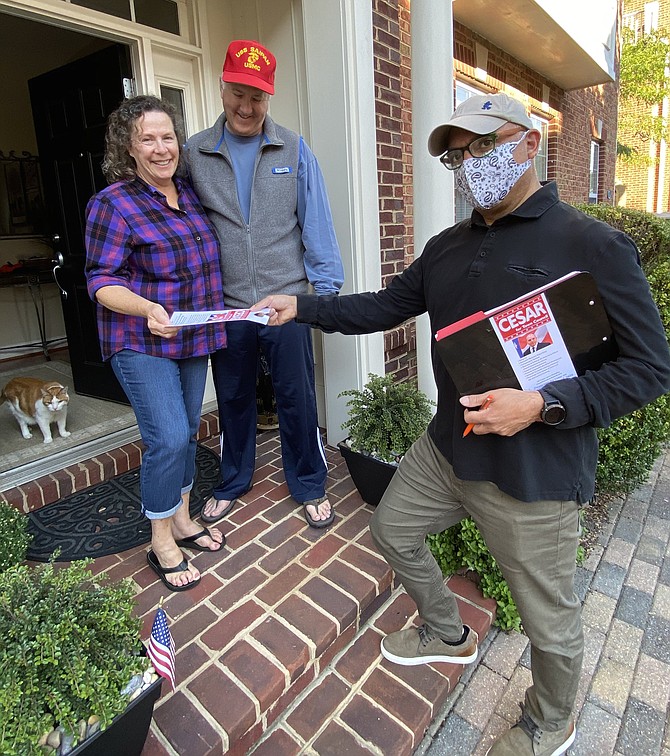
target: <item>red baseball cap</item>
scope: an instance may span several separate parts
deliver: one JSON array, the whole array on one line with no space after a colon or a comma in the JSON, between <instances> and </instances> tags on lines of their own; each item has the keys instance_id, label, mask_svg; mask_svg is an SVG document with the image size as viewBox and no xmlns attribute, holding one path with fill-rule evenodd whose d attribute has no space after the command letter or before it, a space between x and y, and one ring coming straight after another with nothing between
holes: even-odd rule
<instances>
[{"instance_id":1,"label":"red baseball cap","mask_svg":"<svg viewBox=\"0 0 670 756\"><path fill-rule=\"evenodd\" d=\"M256 41L250 40L235 40L230 43L227 51L223 67L222 79L225 82L242 84L257 88L272 95L274 91L274 80L276 65L276 60L273 54L266 48Z\"/></svg>"}]
</instances>

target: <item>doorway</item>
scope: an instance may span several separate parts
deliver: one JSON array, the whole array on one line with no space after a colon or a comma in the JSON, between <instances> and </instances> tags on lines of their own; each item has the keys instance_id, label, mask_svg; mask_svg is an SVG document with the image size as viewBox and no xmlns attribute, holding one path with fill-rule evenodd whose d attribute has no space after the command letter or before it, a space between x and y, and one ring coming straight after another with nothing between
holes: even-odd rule
<instances>
[{"instance_id":1,"label":"doorway","mask_svg":"<svg viewBox=\"0 0 670 756\"><path fill-rule=\"evenodd\" d=\"M130 408L119 403L90 398L102 383L97 376L80 388L72 374L73 362L96 363L97 340L92 303L86 301L90 311L75 314L73 323L66 328L61 292L51 276L52 261L59 250L53 238L55 234L69 242L78 226L81 236L81 213L63 201L63 193L58 191L40 159L43 174L39 186L48 221L39 225L22 221L33 221L28 212L22 213L16 195L16 184L0 183L0 270L14 270L13 280L6 278L0 287L0 388L12 377L22 375L59 381L69 387L70 401L67 426L73 435L61 439L56 432L52 444L43 444L40 430L34 426L32 439L24 439L6 404L0 407L0 437L6 441L0 449L0 491L138 438L134 416ZM0 14L0 59L5 73L0 84L0 93L6 106L0 115L0 149L3 157L40 156L38 130L55 114L38 111L36 130L29 90L29 80L49 81L50 72L61 69L63 85L53 80L54 91L65 93L68 71L75 72L82 59L94 60L119 46L93 36L6 14ZM29 175L30 184L21 187L26 208L35 197L35 176ZM76 200L83 203L102 185L83 185L67 188L85 194ZM51 154L63 173L60 177L77 175L76 167ZM15 273L40 268L40 276L30 285ZM64 229L53 219L64 206L72 226ZM74 344L72 334L78 326L82 334ZM73 284L85 298L80 279ZM78 297L68 292L69 306ZM89 150L102 152L102 144ZM120 83L117 103L123 96ZM12 164L11 178L18 169ZM122 392L112 398L123 400ZM9 187L12 197L6 196Z\"/></svg>"}]
</instances>

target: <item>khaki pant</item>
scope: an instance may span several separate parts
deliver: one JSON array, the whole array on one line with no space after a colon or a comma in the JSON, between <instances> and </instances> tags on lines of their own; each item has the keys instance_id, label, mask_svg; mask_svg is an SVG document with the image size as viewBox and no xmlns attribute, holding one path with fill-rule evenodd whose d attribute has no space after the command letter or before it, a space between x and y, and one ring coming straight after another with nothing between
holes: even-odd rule
<instances>
[{"instance_id":1,"label":"khaki pant","mask_svg":"<svg viewBox=\"0 0 670 756\"><path fill-rule=\"evenodd\" d=\"M522 502L500 491L492 482L462 481L425 433L407 453L371 520L370 527L373 540L416 604L423 621L439 636L447 640L458 640L463 630L454 594L445 586L441 570L425 543L426 534L442 532L468 515L472 517L507 581L531 644L531 665L533 684L527 691L525 703L528 713L541 728L549 731L558 730L570 720L581 669L583 650L580 602L573 589L579 528L578 507L575 502L557 501Z\"/></svg>"}]
</instances>

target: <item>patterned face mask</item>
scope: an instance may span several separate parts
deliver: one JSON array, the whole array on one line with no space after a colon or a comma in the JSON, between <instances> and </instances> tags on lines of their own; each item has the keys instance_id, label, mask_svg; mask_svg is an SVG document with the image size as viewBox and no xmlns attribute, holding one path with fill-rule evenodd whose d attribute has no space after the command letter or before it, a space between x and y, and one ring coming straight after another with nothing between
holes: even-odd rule
<instances>
[{"instance_id":1,"label":"patterned face mask","mask_svg":"<svg viewBox=\"0 0 670 756\"><path fill-rule=\"evenodd\" d=\"M528 132L522 134L518 140L500 145L485 157L467 159L455 172L456 186L461 195L471 204L480 209L490 209L501 202L531 165L531 160L518 164L515 160L512 153L525 137Z\"/></svg>"}]
</instances>

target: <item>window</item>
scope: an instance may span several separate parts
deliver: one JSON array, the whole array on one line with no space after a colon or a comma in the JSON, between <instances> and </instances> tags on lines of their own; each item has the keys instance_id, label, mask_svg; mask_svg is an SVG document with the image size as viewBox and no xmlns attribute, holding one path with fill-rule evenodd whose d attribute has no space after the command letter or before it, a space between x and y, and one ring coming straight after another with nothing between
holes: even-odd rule
<instances>
[{"instance_id":1,"label":"window","mask_svg":"<svg viewBox=\"0 0 670 756\"><path fill-rule=\"evenodd\" d=\"M659 12L659 4L658 0L654 0L656 1L645 3L644 8L644 33L649 34L658 28Z\"/></svg>"},{"instance_id":2,"label":"window","mask_svg":"<svg viewBox=\"0 0 670 756\"><path fill-rule=\"evenodd\" d=\"M177 3L173 0L69 0L74 4L124 19L136 21L138 23L178 35L180 31Z\"/></svg>"},{"instance_id":3,"label":"window","mask_svg":"<svg viewBox=\"0 0 670 756\"><path fill-rule=\"evenodd\" d=\"M541 134L541 139L539 149L534 161L535 168L540 181L546 181L548 173L548 121L531 113L530 118L534 128L538 130Z\"/></svg>"},{"instance_id":4,"label":"window","mask_svg":"<svg viewBox=\"0 0 670 756\"><path fill-rule=\"evenodd\" d=\"M589 204L594 204L598 202L599 176L600 150L600 144L593 140L591 143L589 191L589 196L588 200Z\"/></svg>"}]
</instances>

